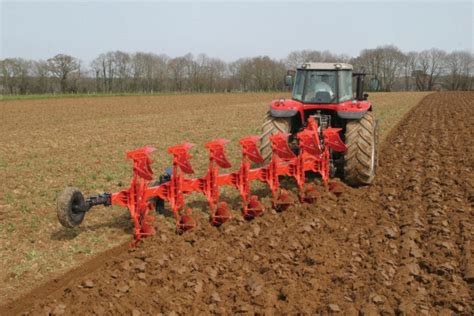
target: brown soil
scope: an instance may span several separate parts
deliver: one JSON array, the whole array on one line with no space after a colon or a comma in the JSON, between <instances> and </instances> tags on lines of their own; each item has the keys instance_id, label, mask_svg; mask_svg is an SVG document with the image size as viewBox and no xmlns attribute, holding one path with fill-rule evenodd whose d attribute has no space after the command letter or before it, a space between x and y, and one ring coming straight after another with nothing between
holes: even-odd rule
<instances>
[{"instance_id":1,"label":"brown soil","mask_svg":"<svg viewBox=\"0 0 474 316\"><path fill-rule=\"evenodd\" d=\"M203 175L208 165L208 153L202 144L221 137L232 141L225 147L230 161L235 167L241 161L241 148L237 140L244 136L258 133L270 100L289 96L281 93L218 93L212 94L180 94L176 95L16 100L0 100L0 268L0 305L7 304L49 280L57 278L72 268L78 267L103 252L128 241L133 228L129 213L125 208L114 207L91 212L79 227L68 229L59 224L55 210L58 194L67 186L79 187L86 196L108 191L117 192L130 184L131 162L125 159L125 152L148 144L158 148L152 155L154 175L159 175L171 162L166 147L186 141L194 143L192 163L197 175ZM398 92L394 93L371 93L370 97L379 120L382 137L412 108L429 92ZM238 206L237 190L224 190L223 194ZM188 202L199 202L198 206L208 212L202 196L198 194L189 198Z\"/></svg>"},{"instance_id":2,"label":"brown soil","mask_svg":"<svg viewBox=\"0 0 474 316\"><path fill-rule=\"evenodd\" d=\"M26 296L0 309L0 314L108 314L192 314L215 313L226 314L263 312L267 314L296 313L395 314L425 314L456 313L468 315L474 312L473 206L474 196L473 155L474 93L438 93L427 96L388 137L380 153L380 168L374 185L358 189L348 188L340 198L325 193L315 205L296 205L281 213L270 212L248 223L236 214L235 219L218 229L211 227L201 217L199 229L177 236L168 221L157 219L158 234L138 247L127 251L113 250L70 275L50 282Z\"/></svg>"}]
</instances>

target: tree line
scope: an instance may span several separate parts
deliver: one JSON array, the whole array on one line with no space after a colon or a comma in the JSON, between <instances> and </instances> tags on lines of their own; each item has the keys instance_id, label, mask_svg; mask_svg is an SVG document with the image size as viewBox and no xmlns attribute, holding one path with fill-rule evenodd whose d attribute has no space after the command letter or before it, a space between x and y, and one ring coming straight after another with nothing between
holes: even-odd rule
<instances>
[{"instance_id":1,"label":"tree line","mask_svg":"<svg viewBox=\"0 0 474 316\"><path fill-rule=\"evenodd\" d=\"M418 52L404 52L392 45L368 49L363 49L357 57L335 54L328 51L305 50L292 52L286 58L279 60L266 56L242 58L232 62L228 62L202 54L195 56L191 54L172 58L167 55L141 52L131 53L113 51L101 54L88 64L84 64L80 59L64 54L59 54L47 60L29 60L21 58L7 58L0 61L0 94L5 95L44 94L49 93L141 93L251 91L276 91L286 89L282 80L286 73L305 62L348 62L354 66L355 71L364 72L379 80L378 91L423 91L439 89L454 90L474 90L474 54L468 51L457 51L447 52L435 48Z\"/></svg>"}]
</instances>

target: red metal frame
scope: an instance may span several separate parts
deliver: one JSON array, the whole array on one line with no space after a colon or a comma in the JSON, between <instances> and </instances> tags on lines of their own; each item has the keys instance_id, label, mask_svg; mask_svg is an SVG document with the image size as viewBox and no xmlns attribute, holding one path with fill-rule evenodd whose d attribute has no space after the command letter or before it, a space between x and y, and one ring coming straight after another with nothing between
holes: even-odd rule
<instances>
[{"instance_id":1,"label":"red metal frame","mask_svg":"<svg viewBox=\"0 0 474 316\"><path fill-rule=\"evenodd\" d=\"M305 117L304 112L308 110L318 109L322 109L333 110L337 112L351 112L356 113L369 111L372 105L369 101L350 100L335 104L314 104L304 103L296 100L290 99L286 99L284 100L273 100L270 105L271 109L278 111L298 111L300 116L301 122L305 122Z\"/></svg>"},{"instance_id":2,"label":"red metal frame","mask_svg":"<svg viewBox=\"0 0 474 316\"><path fill-rule=\"evenodd\" d=\"M248 136L239 140L242 147L242 159L239 170L231 173L219 174L220 169L229 169L231 165L226 156L224 147L228 140L218 139L204 144L209 152L209 166L206 175L200 178L188 178L187 175L195 173L189 160L193 157L187 152L195 145L188 143L184 143L168 148L168 153L173 154L173 167L170 181L157 186L148 186L153 177L153 172L150 166L153 161L148 157L156 148L146 147L127 153L127 158L133 160L133 175L130 188L113 194L111 198L111 204L125 206L129 209L135 225L134 234L137 242L143 237L155 233L151 225L152 217L147 213L155 207L151 199L156 197L168 201L174 214L177 231L184 231L195 227L191 209L185 207L185 195L195 192L203 193L209 204L210 222L218 227L232 217L226 202L219 202L219 187L224 186L231 186L237 189L241 195L243 216L248 220L263 214L264 208L256 196L251 194L250 185L252 181L259 181L268 185L271 191L273 208L283 210L295 202L290 194L280 187L279 176L294 177L299 189L299 201L304 202L313 202L319 194L312 186L306 183L306 172L311 171L320 174L327 190L328 189L330 162L330 150L343 152L347 149L339 136L340 128L329 128L319 133L316 121L310 117L306 128L297 134L300 151L296 156L288 145L288 134L279 133L270 137L273 153L269 165L257 168L251 168L251 163L262 164L264 161L257 147L259 136Z\"/></svg>"}]
</instances>

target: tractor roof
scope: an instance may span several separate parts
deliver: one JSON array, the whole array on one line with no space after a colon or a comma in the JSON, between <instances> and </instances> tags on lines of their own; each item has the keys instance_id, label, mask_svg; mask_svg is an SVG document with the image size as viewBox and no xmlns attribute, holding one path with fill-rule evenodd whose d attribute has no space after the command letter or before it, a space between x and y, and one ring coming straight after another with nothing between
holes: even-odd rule
<instances>
[{"instance_id":1,"label":"tractor roof","mask_svg":"<svg viewBox=\"0 0 474 316\"><path fill-rule=\"evenodd\" d=\"M297 69L301 69L322 70L335 70L339 69L346 70L351 70L353 69L352 65L345 63L326 63L312 62L308 62L303 64Z\"/></svg>"}]
</instances>

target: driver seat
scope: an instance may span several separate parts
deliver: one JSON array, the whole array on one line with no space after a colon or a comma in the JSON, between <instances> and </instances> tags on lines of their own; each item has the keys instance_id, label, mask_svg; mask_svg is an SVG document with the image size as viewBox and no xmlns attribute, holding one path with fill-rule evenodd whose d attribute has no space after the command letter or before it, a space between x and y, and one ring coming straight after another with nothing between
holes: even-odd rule
<instances>
[{"instance_id":1,"label":"driver seat","mask_svg":"<svg viewBox=\"0 0 474 316\"><path fill-rule=\"evenodd\" d=\"M327 91L319 91L316 93L315 100L316 102L321 103L330 103L331 101L331 96L329 92Z\"/></svg>"}]
</instances>

